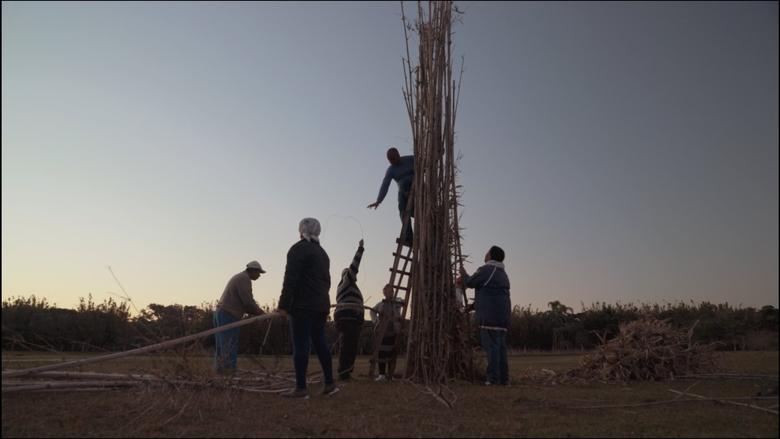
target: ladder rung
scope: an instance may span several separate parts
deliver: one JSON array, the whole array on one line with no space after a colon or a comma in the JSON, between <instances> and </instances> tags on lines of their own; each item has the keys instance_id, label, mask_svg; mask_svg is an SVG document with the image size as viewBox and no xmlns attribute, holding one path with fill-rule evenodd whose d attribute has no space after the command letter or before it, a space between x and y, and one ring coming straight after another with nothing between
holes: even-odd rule
<instances>
[{"instance_id":1,"label":"ladder rung","mask_svg":"<svg viewBox=\"0 0 780 439\"><path fill-rule=\"evenodd\" d=\"M399 254L395 252L393 252L392 255L401 259L407 260L411 261L413 259L407 255Z\"/></svg>"},{"instance_id":2,"label":"ladder rung","mask_svg":"<svg viewBox=\"0 0 780 439\"><path fill-rule=\"evenodd\" d=\"M395 289L404 290L404 291L408 291L409 289L408 287L398 286L394 286Z\"/></svg>"},{"instance_id":3,"label":"ladder rung","mask_svg":"<svg viewBox=\"0 0 780 439\"><path fill-rule=\"evenodd\" d=\"M404 271L391 268L389 270L390 272L394 272L398 274L402 274L404 275L411 276L411 274L413 273Z\"/></svg>"}]
</instances>

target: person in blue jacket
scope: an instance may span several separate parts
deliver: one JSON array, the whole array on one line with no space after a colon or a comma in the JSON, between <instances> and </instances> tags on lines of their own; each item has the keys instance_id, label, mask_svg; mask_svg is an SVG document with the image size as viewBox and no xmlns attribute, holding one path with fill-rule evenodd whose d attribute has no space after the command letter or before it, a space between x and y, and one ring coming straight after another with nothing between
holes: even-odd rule
<instances>
[{"instance_id":1,"label":"person in blue jacket","mask_svg":"<svg viewBox=\"0 0 780 439\"><path fill-rule=\"evenodd\" d=\"M481 267L470 277L461 265L460 272L463 284L467 288L475 288L475 301L474 306L476 322L480 329L481 345L487 356L488 362L485 385L509 385L509 379L506 346L506 335L509 327L511 311L510 285L503 261L505 257L504 251L499 246L492 246L485 256L485 264Z\"/></svg>"},{"instance_id":2,"label":"person in blue jacket","mask_svg":"<svg viewBox=\"0 0 780 439\"><path fill-rule=\"evenodd\" d=\"M398 186L398 204L399 214L403 225L404 216L407 206L414 176L414 155L401 156L399 152L396 148L392 147L387 150L387 158L390 164L383 179L378 196L375 202L366 207L376 209L384 199L388 191L391 180L395 180ZM411 245L413 237L411 221L407 226L404 240L404 244ZM413 217L413 212L410 212L410 218Z\"/></svg>"}]
</instances>

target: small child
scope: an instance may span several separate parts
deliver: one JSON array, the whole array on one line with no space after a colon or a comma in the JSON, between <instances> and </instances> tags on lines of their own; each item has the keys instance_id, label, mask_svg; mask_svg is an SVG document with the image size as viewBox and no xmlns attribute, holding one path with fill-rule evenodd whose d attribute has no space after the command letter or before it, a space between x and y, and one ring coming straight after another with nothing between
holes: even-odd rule
<instances>
[{"instance_id":1,"label":"small child","mask_svg":"<svg viewBox=\"0 0 780 439\"><path fill-rule=\"evenodd\" d=\"M392 379L396 365L397 353L396 347L397 337L401 335L402 325L401 316L403 301L394 298L393 285L387 284L383 289L385 298L371 309L371 318L374 323L376 331L380 330L381 324L384 319L389 319L382 339L380 343L378 357L379 374L375 381L384 381Z\"/></svg>"}]
</instances>

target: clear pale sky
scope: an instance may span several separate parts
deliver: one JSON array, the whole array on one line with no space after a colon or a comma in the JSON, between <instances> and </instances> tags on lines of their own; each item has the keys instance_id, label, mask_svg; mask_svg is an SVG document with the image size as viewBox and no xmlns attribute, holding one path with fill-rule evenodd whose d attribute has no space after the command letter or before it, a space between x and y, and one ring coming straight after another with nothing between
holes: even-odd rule
<instances>
[{"instance_id":1,"label":"clear pale sky","mask_svg":"<svg viewBox=\"0 0 780 439\"><path fill-rule=\"evenodd\" d=\"M385 150L391 144L411 154L409 123L401 96L403 39L399 3L157 3L32 3L2 2L2 297L36 294L67 308L91 292L98 302L120 291L107 267L111 267L137 305L217 301L229 277L257 258L269 273L254 283L256 301L270 304L279 297L287 249L297 240L297 221L306 216L318 217L325 228L320 240L331 257L332 299L340 270L348 264L361 236L366 239L366 254L357 280L369 302L379 301L399 229L395 183L378 211L365 209L375 198L386 167ZM708 301L757 306L778 304L778 3L504 3L460 2L465 14L455 30L455 52L466 57L455 143L462 156L464 252L473 255L469 271L475 270L490 244L505 248L514 304L543 308L554 299L580 310L580 303Z\"/></svg>"}]
</instances>

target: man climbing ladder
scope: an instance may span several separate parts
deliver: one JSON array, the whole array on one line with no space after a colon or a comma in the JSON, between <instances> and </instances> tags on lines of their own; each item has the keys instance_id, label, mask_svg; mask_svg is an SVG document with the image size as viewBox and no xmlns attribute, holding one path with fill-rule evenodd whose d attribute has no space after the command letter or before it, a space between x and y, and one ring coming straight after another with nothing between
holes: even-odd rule
<instances>
[{"instance_id":1,"label":"man climbing ladder","mask_svg":"<svg viewBox=\"0 0 780 439\"><path fill-rule=\"evenodd\" d=\"M386 196L389 186L391 180L395 180L398 186L398 203L399 215L402 222L402 226L405 226L404 244L411 246L413 235L411 224L406 225L403 221L407 221L414 216L413 209L409 209L408 219L404 216L407 209L407 205L411 200L411 191L414 175L414 155L401 156L399 152L394 146L387 150L387 158L390 164L383 179L377 199L374 203L368 205L367 207L376 209Z\"/></svg>"}]
</instances>

